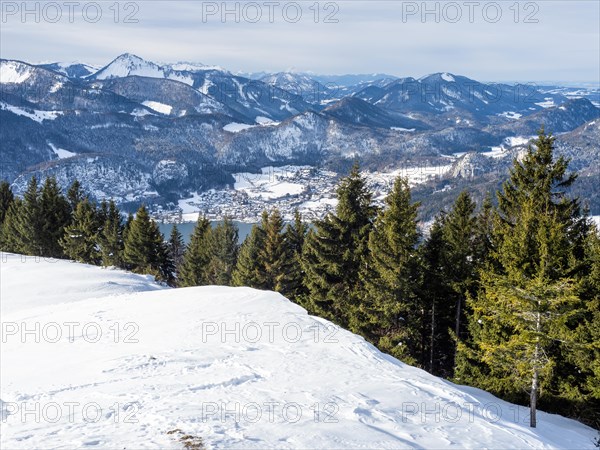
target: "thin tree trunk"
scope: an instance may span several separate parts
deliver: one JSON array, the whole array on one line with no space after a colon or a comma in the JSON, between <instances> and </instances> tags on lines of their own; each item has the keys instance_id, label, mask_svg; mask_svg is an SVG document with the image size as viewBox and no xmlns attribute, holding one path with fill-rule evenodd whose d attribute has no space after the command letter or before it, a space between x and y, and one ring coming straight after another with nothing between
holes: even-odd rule
<instances>
[{"instance_id":1,"label":"thin tree trunk","mask_svg":"<svg viewBox=\"0 0 600 450\"><path fill-rule=\"evenodd\" d=\"M461 297L459 296L457 299L456 309L455 330L455 332L456 340L453 367L455 365L458 349L458 344L460 328L461 309L462 307Z\"/></svg>"},{"instance_id":2,"label":"thin tree trunk","mask_svg":"<svg viewBox=\"0 0 600 450\"><path fill-rule=\"evenodd\" d=\"M434 350L435 334L435 301L436 300L432 301L431 322L431 326L430 349L429 373L433 373Z\"/></svg>"},{"instance_id":3,"label":"thin tree trunk","mask_svg":"<svg viewBox=\"0 0 600 450\"><path fill-rule=\"evenodd\" d=\"M539 389L538 368L540 348L539 347L539 335L538 337L534 352L533 371L531 390L530 397L530 427L535 428L537 424L536 413L538 393ZM536 330L539 334L541 327L541 320L540 313L538 310L536 321Z\"/></svg>"},{"instance_id":4,"label":"thin tree trunk","mask_svg":"<svg viewBox=\"0 0 600 450\"><path fill-rule=\"evenodd\" d=\"M533 372L532 387L530 397L530 427L535 428L537 424L536 415L537 400L538 390L538 372L536 367Z\"/></svg>"}]
</instances>

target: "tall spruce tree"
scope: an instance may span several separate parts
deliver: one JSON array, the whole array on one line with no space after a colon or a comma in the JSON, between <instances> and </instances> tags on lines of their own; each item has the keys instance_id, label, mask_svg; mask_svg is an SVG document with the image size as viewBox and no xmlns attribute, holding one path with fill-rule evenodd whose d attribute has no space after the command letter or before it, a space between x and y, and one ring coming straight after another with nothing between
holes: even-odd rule
<instances>
[{"instance_id":1,"label":"tall spruce tree","mask_svg":"<svg viewBox=\"0 0 600 450\"><path fill-rule=\"evenodd\" d=\"M183 237L177 226L177 224L173 224L169 238L168 243L168 249L175 268L175 270L178 279L178 274L182 263L185 250L185 246L184 242Z\"/></svg>"},{"instance_id":2,"label":"tall spruce tree","mask_svg":"<svg viewBox=\"0 0 600 450\"><path fill-rule=\"evenodd\" d=\"M130 225L124 245L124 260L128 268L134 272L154 275L156 279L170 284L173 280L173 266L168 254L167 246L156 222L151 219L147 210L143 204L138 210L135 217Z\"/></svg>"},{"instance_id":3,"label":"tall spruce tree","mask_svg":"<svg viewBox=\"0 0 600 450\"><path fill-rule=\"evenodd\" d=\"M69 203L72 212L75 212L77 205L86 197L82 189L81 184L76 178L69 187L67 191L67 199Z\"/></svg>"},{"instance_id":4,"label":"tall spruce tree","mask_svg":"<svg viewBox=\"0 0 600 450\"><path fill-rule=\"evenodd\" d=\"M9 183L5 181L1 181L0 184L0 228L4 222L6 214L10 206L14 199L14 195L10 187Z\"/></svg>"},{"instance_id":5,"label":"tall spruce tree","mask_svg":"<svg viewBox=\"0 0 600 450\"><path fill-rule=\"evenodd\" d=\"M445 241L447 278L452 291L448 291L448 296L454 303L453 313L455 318L453 329L455 339L459 340L465 337L466 327L464 316L465 305L467 296L473 294L476 286L477 272L475 249L475 233L477 222L475 214L476 206L467 191L463 191L458 196L451 210L445 217L443 231L443 236Z\"/></svg>"},{"instance_id":6,"label":"tall spruce tree","mask_svg":"<svg viewBox=\"0 0 600 450\"><path fill-rule=\"evenodd\" d=\"M423 329L424 325L424 306L418 296L415 288L418 280L418 268L417 245L419 238L417 227L417 211L419 204L411 202L411 193L406 178L397 178L391 192L386 198L384 211L380 212L376 220L368 242L369 254L368 263L362 267L361 276L364 287L364 295L359 308L360 313L350 318L350 326L352 330L365 335L382 350L411 364L423 365L424 357Z\"/></svg>"},{"instance_id":7,"label":"tall spruce tree","mask_svg":"<svg viewBox=\"0 0 600 450\"><path fill-rule=\"evenodd\" d=\"M64 252L59 241L63 236L66 228L71 220L71 212L69 204L67 200L63 195L55 177L48 177L43 184L39 200L39 210L41 225L41 234L40 238L41 244L41 256L60 258L65 256Z\"/></svg>"},{"instance_id":8,"label":"tall spruce tree","mask_svg":"<svg viewBox=\"0 0 600 450\"><path fill-rule=\"evenodd\" d=\"M12 243L11 245L12 251L28 255L34 255L41 256L43 247L42 223L42 217L40 209L40 191L37 178L32 176L18 208L13 209L14 216L11 219L11 236L8 237Z\"/></svg>"},{"instance_id":9,"label":"tall spruce tree","mask_svg":"<svg viewBox=\"0 0 600 450\"><path fill-rule=\"evenodd\" d=\"M123 258L124 245L123 234L123 223L120 211L112 199L109 202L105 220L99 235L99 239L102 255L102 265L108 266L122 267L124 263Z\"/></svg>"},{"instance_id":10,"label":"tall spruce tree","mask_svg":"<svg viewBox=\"0 0 600 450\"><path fill-rule=\"evenodd\" d=\"M179 271L179 277L178 284L182 287L198 286L207 284L206 271L208 263L210 259L210 247L211 225L209 220L202 216L199 216L196 226L191 236L190 241L185 251L182 264Z\"/></svg>"},{"instance_id":11,"label":"tall spruce tree","mask_svg":"<svg viewBox=\"0 0 600 450\"><path fill-rule=\"evenodd\" d=\"M2 227L2 231L0 234L0 247L2 251L17 253L22 252L22 248L21 244L22 240L19 228L19 224L21 219L21 212L23 209L23 202L19 197L15 197L8 208Z\"/></svg>"},{"instance_id":12,"label":"tall spruce tree","mask_svg":"<svg viewBox=\"0 0 600 450\"><path fill-rule=\"evenodd\" d=\"M259 263L258 267L259 285L264 289L282 292L288 287L288 279L291 262L283 231L284 228L283 219L278 209L274 209L269 215L264 225L264 242L258 252L258 259Z\"/></svg>"},{"instance_id":13,"label":"tall spruce tree","mask_svg":"<svg viewBox=\"0 0 600 450\"><path fill-rule=\"evenodd\" d=\"M579 202L566 196L564 190L574 182L576 174L567 174L568 161L561 157L555 160L553 153L554 138L542 129L534 146L530 146L521 163L515 159L509 178L498 195L499 204L492 239L496 246L491 253L491 261L481 272L481 287L476 297L469 301L471 311L469 327L474 348L459 345L459 349L484 366L476 372L465 371L458 367L458 375L467 378L475 373L484 376L467 381L496 393L518 399L523 391L529 391L530 425L534 428L537 423L536 408L541 390L551 390L553 370L564 347L574 340L573 325L582 314L583 304L577 293L577 278L582 268L574 253L585 247Z\"/></svg>"},{"instance_id":14,"label":"tall spruce tree","mask_svg":"<svg viewBox=\"0 0 600 450\"><path fill-rule=\"evenodd\" d=\"M232 273L236 265L238 249L238 229L231 219L226 217L223 222L217 225L211 232L209 236L209 260L206 266L206 284L227 286L231 284Z\"/></svg>"},{"instance_id":15,"label":"tall spruce tree","mask_svg":"<svg viewBox=\"0 0 600 450\"><path fill-rule=\"evenodd\" d=\"M474 237L473 241L474 245L475 266L480 267L484 264L493 248L492 236L493 228L494 214L495 210L492 201L492 195L489 191L484 198L480 211L477 215L474 231Z\"/></svg>"},{"instance_id":16,"label":"tall spruce tree","mask_svg":"<svg viewBox=\"0 0 600 450\"><path fill-rule=\"evenodd\" d=\"M299 303L303 303L303 299L307 293L307 291L303 283L304 276L304 272L301 265L302 253L308 229L308 225L303 221L300 213L297 208L294 212L294 218L293 222L287 225L285 233L285 241L289 257L289 270L286 282L286 285L282 291L282 294L291 300Z\"/></svg>"},{"instance_id":17,"label":"tall spruce tree","mask_svg":"<svg viewBox=\"0 0 600 450\"><path fill-rule=\"evenodd\" d=\"M255 224L246 238L240 247L236 266L232 275L232 285L237 286L246 286L260 289L264 288L259 272L261 265L259 253L264 244L265 236L265 229L268 218L267 212L263 211L261 225Z\"/></svg>"},{"instance_id":18,"label":"tall spruce tree","mask_svg":"<svg viewBox=\"0 0 600 450\"><path fill-rule=\"evenodd\" d=\"M6 216L11 205L14 201L14 195L10 187L9 183L5 181L1 181L0 184L0 249L4 250L5 244L2 235Z\"/></svg>"},{"instance_id":19,"label":"tall spruce tree","mask_svg":"<svg viewBox=\"0 0 600 450\"><path fill-rule=\"evenodd\" d=\"M456 315L454 309L455 303L449 294L453 292L449 275L452 269L448 264L448 252L447 243L444 237L446 214L442 211L435 219L429 231L429 235L419 250L421 262L421 277L419 283L419 296L425 304L426 313L428 317L426 331L428 336L426 350L428 362L425 366L429 372L439 376L448 377L452 376L455 346L450 330L454 328Z\"/></svg>"},{"instance_id":20,"label":"tall spruce tree","mask_svg":"<svg viewBox=\"0 0 600 450\"><path fill-rule=\"evenodd\" d=\"M355 163L349 175L342 179L336 191L338 202L335 213L330 213L322 220L315 222L315 232L308 235L303 256L303 268L305 272L305 284L309 292L307 306L311 313L330 319L343 326L347 326L357 307L360 284L359 273L368 251L368 239L376 211L372 203L372 194L367 187L365 179L361 176L358 163Z\"/></svg>"},{"instance_id":21,"label":"tall spruce tree","mask_svg":"<svg viewBox=\"0 0 600 450\"><path fill-rule=\"evenodd\" d=\"M101 261L101 255L98 246L98 234L99 230L95 206L87 198L77 204L71 223L65 228L63 236L59 242L66 256L78 262L98 265Z\"/></svg>"}]
</instances>

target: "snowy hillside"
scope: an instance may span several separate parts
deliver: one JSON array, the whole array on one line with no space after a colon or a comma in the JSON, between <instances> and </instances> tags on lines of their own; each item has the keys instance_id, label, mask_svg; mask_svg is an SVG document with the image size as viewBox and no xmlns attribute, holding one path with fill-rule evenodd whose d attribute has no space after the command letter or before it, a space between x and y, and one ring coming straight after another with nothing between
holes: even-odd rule
<instances>
[{"instance_id":1,"label":"snowy hillside","mask_svg":"<svg viewBox=\"0 0 600 450\"><path fill-rule=\"evenodd\" d=\"M203 287L172 290L159 287L147 277L62 261L39 260L8 254L1 258L2 331L1 448L183 448L185 444L203 444L208 448L592 448L597 432L575 421L540 412L537 430L527 427L528 409L508 404L480 390L454 385L382 354L359 337L306 314L303 309L275 293L243 288Z\"/></svg>"}]
</instances>

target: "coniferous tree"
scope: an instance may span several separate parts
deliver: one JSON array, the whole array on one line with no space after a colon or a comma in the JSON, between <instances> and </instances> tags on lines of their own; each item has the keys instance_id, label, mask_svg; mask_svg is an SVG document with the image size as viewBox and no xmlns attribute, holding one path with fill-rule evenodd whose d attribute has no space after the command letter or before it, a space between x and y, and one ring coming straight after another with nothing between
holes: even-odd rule
<instances>
[{"instance_id":1,"label":"coniferous tree","mask_svg":"<svg viewBox=\"0 0 600 450\"><path fill-rule=\"evenodd\" d=\"M39 210L41 225L40 237L41 245L40 255L48 257L59 258L66 256L59 242L63 236L66 228L71 220L71 213L69 204L66 198L63 196L60 188L54 177L47 177L41 190L39 201Z\"/></svg>"},{"instance_id":2,"label":"coniferous tree","mask_svg":"<svg viewBox=\"0 0 600 450\"><path fill-rule=\"evenodd\" d=\"M180 232L177 226L177 224L173 224L169 238L168 243L168 247L170 255L174 265L176 274L178 275L180 267L182 263L185 250L185 246L182 234Z\"/></svg>"},{"instance_id":3,"label":"coniferous tree","mask_svg":"<svg viewBox=\"0 0 600 450\"><path fill-rule=\"evenodd\" d=\"M232 273L236 265L238 249L238 229L231 219L227 217L210 232L208 243L209 247L209 260L206 266L205 275L207 284L227 286L231 284Z\"/></svg>"},{"instance_id":4,"label":"coniferous tree","mask_svg":"<svg viewBox=\"0 0 600 450\"><path fill-rule=\"evenodd\" d=\"M127 238L124 244L124 261L128 268L135 272L155 275L156 279L170 284L173 280L173 271L172 262L169 257L166 244L156 222L151 219L146 208L142 205L138 210L135 217L131 223L127 234Z\"/></svg>"},{"instance_id":5,"label":"coniferous tree","mask_svg":"<svg viewBox=\"0 0 600 450\"><path fill-rule=\"evenodd\" d=\"M128 213L127 218L123 226L123 243L127 239L127 235L132 223L134 219L134 215L132 213Z\"/></svg>"},{"instance_id":6,"label":"coniferous tree","mask_svg":"<svg viewBox=\"0 0 600 450\"><path fill-rule=\"evenodd\" d=\"M453 310L455 319L453 329L454 338L458 340L465 337L466 329L464 311L467 296L474 293L477 276L476 270L475 239L476 220L475 212L476 206L467 192L463 191L459 195L454 204L452 209L445 217L443 231L443 236L445 241L447 277L451 289L448 293L448 297L454 304Z\"/></svg>"},{"instance_id":7,"label":"coniferous tree","mask_svg":"<svg viewBox=\"0 0 600 450\"><path fill-rule=\"evenodd\" d=\"M210 259L210 246L211 226L209 220L204 217L199 216L196 226L191 236L190 241L185 251L182 264L179 271L179 277L178 284L182 287L198 286L207 284L206 271L207 265Z\"/></svg>"},{"instance_id":8,"label":"coniferous tree","mask_svg":"<svg viewBox=\"0 0 600 450\"><path fill-rule=\"evenodd\" d=\"M29 182L18 209L12 211L16 214L11 219L12 234L9 238L12 243L11 245L12 251L28 255L41 255L43 247L42 232L42 218L40 210L40 191L36 177L32 177Z\"/></svg>"},{"instance_id":9,"label":"coniferous tree","mask_svg":"<svg viewBox=\"0 0 600 450\"><path fill-rule=\"evenodd\" d=\"M448 266L448 252L447 243L444 237L446 215L443 211L435 219L429 231L428 237L419 249L421 264L421 278L419 282L419 296L425 304L426 313L428 317L426 323L427 343L426 350L428 362L425 366L429 372L439 376L449 377L452 373L455 347L450 332L454 327L456 318L454 310L455 303L448 294L452 292L451 281L448 275L452 268Z\"/></svg>"},{"instance_id":10,"label":"coniferous tree","mask_svg":"<svg viewBox=\"0 0 600 450\"><path fill-rule=\"evenodd\" d=\"M239 249L237 263L232 275L232 285L237 286L246 286L260 289L264 288L259 272L261 264L259 253L264 244L265 236L265 229L268 218L267 212L263 210L262 221L261 225L255 224Z\"/></svg>"},{"instance_id":11,"label":"coniferous tree","mask_svg":"<svg viewBox=\"0 0 600 450\"><path fill-rule=\"evenodd\" d=\"M341 181L336 191L338 202L335 213L330 213L323 219L315 223L316 230L307 237L303 258L303 268L305 272L305 284L309 292L307 306L310 312L335 321L343 326L347 326L357 305L360 288L359 272L368 252L368 238L376 211L372 203L372 194L367 187L365 179L361 176L358 163L355 163L349 175Z\"/></svg>"},{"instance_id":12,"label":"coniferous tree","mask_svg":"<svg viewBox=\"0 0 600 450\"><path fill-rule=\"evenodd\" d=\"M21 248L21 243L22 241L19 229L20 218L23 207L23 202L19 197L15 197L8 208L2 227L2 231L0 234L0 243L2 251L17 253L22 252Z\"/></svg>"},{"instance_id":13,"label":"coniferous tree","mask_svg":"<svg viewBox=\"0 0 600 450\"><path fill-rule=\"evenodd\" d=\"M6 216L11 205L14 201L14 195L10 187L9 183L5 181L1 181L0 184L0 249L4 250L5 246L3 236L2 238L3 229L3 225L5 221Z\"/></svg>"},{"instance_id":14,"label":"coniferous tree","mask_svg":"<svg viewBox=\"0 0 600 450\"><path fill-rule=\"evenodd\" d=\"M283 231L284 228L283 219L278 209L274 209L269 215L264 225L264 242L258 252L258 270L259 284L263 289L272 290L279 292L283 292L288 286L287 279L290 269L290 256L287 248Z\"/></svg>"},{"instance_id":15,"label":"coniferous tree","mask_svg":"<svg viewBox=\"0 0 600 450\"><path fill-rule=\"evenodd\" d=\"M110 200L103 226L99 235L99 241L102 253L102 265L107 266L123 267L123 253L124 249L123 228L124 228L120 212L114 201Z\"/></svg>"},{"instance_id":16,"label":"coniferous tree","mask_svg":"<svg viewBox=\"0 0 600 450\"><path fill-rule=\"evenodd\" d=\"M98 265L101 261L101 256L98 245L98 227L97 216L95 206L87 199L78 203L71 222L65 229L60 244L66 256L78 262Z\"/></svg>"},{"instance_id":17,"label":"coniferous tree","mask_svg":"<svg viewBox=\"0 0 600 450\"><path fill-rule=\"evenodd\" d=\"M488 192L484 199L481 209L477 215L475 223L473 243L474 243L474 248L475 266L480 267L487 260L489 255L493 248L492 238L494 214L494 207L492 201L492 196L490 192Z\"/></svg>"},{"instance_id":18,"label":"coniferous tree","mask_svg":"<svg viewBox=\"0 0 600 450\"><path fill-rule=\"evenodd\" d=\"M79 203L85 199L85 195L81 187L81 183L76 179L75 179L70 186L67 191L67 199L69 203L72 212L75 212L76 208Z\"/></svg>"},{"instance_id":19,"label":"coniferous tree","mask_svg":"<svg viewBox=\"0 0 600 450\"><path fill-rule=\"evenodd\" d=\"M529 391L530 425L535 428L538 397L541 390L551 390L553 370L565 348L574 340L573 327L583 310L583 304L578 295L576 277L580 275L582 265L575 257L575 253L586 246L578 200L565 197L564 189L573 183L576 174L566 174L568 161L561 157L554 161L553 152L554 138L541 130L535 146L530 146L522 162L515 160L509 178L498 195L499 204L492 240L497 247L492 250L490 263L481 271L480 289L477 296L469 302L471 310L469 326L473 348L459 345L459 349L484 367L474 372L464 371L460 366L458 374L470 382L493 392L518 399L524 390ZM475 374L483 375L469 380Z\"/></svg>"},{"instance_id":20,"label":"coniferous tree","mask_svg":"<svg viewBox=\"0 0 600 450\"><path fill-rule=\"evenodd\" d=\"M382 350L411 364L421 364L423 357L423 338L424 308L415 290L418 274L417 244L419 237L417 229L417 214L418 204L411 202L411 193L406 179L400 178L395 180L392 192L386 197L384 210L379 213L368 241L369 257L361 272L361 276L365 289L359 313L350 319L351 330L367 336L371 340Z\"/></svg>"},{"instance_id":21,"label":"coniferous tree","mask_svg":"<svg viewBox=\"0 0 600 450\"><path fill-rule=\"evenodd\" d=\"M282 292L282 294L291 300L299 303L303 303L303 299L306 295L307 291L303 283L304 275L303 269L301 264L302 254L304 244L308 230L308 225L302 221L302 217L297 208L294 212L294 218L293 222L287 225L285 233L285 241L289 257L289 272L286 281L286 285Z\"/></svg>"},{"instance_id":22,"label":"coniferous tree","mask_svg":"<svg viewBox=\"0 0 600 450\"><path fill-rule=\"evenodd\" d=\"M1 181L0 184L0 228L4 222L6 214L10 206L14 199L14 195L10 187L9 183L5 181Z\"/></svg>"}]
</instances>

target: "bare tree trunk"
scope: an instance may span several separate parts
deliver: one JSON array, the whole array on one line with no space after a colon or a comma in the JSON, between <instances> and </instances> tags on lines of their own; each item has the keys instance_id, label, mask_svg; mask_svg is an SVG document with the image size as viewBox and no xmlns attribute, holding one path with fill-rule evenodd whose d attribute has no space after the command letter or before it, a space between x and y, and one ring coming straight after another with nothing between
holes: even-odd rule
<instances>
[{"instance_id":1,"label":"bare tree trunk","mask_svg":"<svg viewBox=\"0 0 600 450\"><path fill-rule=\"evenodd\" d=\"M435 301L432 302L431 319L431 326L430 347L430 351L429 372L433 373L434 350L435 334Z\"/></svg>"},{"instance_id":2,"label":"bare tree trunk","mask_svg":"<svg viewBox=\"0 0 600 450\"><path fill-rule=\"evenodd\" d=\"M458 342L459 338L461 313L462 304L460 296L457 299L456 309L455 330L456 341L454 359L453 366L456 362L457 355L458 349Z\"/></svg>"},{"instance_id":3,"label":"bare tree trunk","mask_svg":"<svg viewBox=\"0 0 600 450\"><path fill-rule=\"evenodd\" d=\"M536 416L536 412L538 391L538 372L537 368L534 368L533 375L531 391L530 396L530 427L535 428L537 424ZM536 350L537 352L537 345Z\"/></svg>"},{"instance_id":4,"label":"bare tree trunk","mask_svg":"<svg viewBox=\"0 0 600 450\"><path fill-rule=\"evenodd\" d=\"M533 372L531 389L530 398L530 427L535 428L537 424L536 414L537 402L539 387L538 367L540 355L539 335L537 338L538 341L535 346L533 364ZM536 331L539 333L541 329L541 318L540 313L538 310L536 320Z\"/></svg>"}]
</instances>

